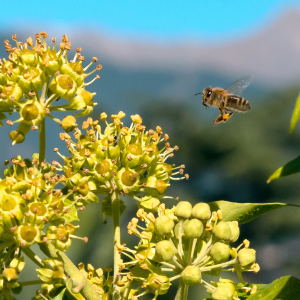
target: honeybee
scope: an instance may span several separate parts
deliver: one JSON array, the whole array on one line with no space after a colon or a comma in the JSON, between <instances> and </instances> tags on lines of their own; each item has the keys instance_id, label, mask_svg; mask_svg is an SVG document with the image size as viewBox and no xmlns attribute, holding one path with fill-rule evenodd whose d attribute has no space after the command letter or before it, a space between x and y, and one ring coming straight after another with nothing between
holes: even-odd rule
<instances>
[{"instance_id":1,"label":"honeybee","mask_svg":"<svg viewBox=\"0 0 300 300\"><path fill-rule=\"evenodd\" d=\"M207 109L209 106L214 107L218 107L220 111L220 115L214 120L213 125L218 123L225 122L233 115L234 111L245 112L251 109L249 102L245 99L243 97L239 96L244 89L247 88L253 79L252 74L235 82L230 86L227 89L207 87L200 93L194 95L202 94L202 103Z\"/></svg>"}]
</instances>

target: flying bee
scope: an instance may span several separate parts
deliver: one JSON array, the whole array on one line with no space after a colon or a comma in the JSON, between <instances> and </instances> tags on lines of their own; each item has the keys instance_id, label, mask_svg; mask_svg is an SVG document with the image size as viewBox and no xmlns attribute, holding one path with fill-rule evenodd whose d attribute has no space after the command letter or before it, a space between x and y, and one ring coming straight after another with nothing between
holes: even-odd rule
<instances>
[{"instance_id":1,"label":"flying bee","mask_svg":"<svg viewBox=\"0 0 300 300\"><path fill-rule=\"evenodd\" d=\"M227 89L207 87L204 89L202 93L198 93L195 95L202 94L202 103L207 109L209 106L214 107L218 107L220 111L220 115L214 120L213 124L224 123L233 115L234 111L245 112L251 109L249 102L245 99L243 97L239 96L244 89L247 88L253 79L252 74L235 82L230 86Z\"/></svg>"}]
</instances>

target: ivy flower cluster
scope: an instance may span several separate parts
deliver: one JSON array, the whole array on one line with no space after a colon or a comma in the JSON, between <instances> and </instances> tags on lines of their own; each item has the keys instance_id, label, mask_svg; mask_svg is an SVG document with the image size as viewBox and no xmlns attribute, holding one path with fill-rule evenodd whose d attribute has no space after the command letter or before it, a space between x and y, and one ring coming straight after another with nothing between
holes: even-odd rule
<instances>
[{"instance_id":1,"label":"ivy flower cluster","mask_svg":"<svg viewBox=\"0 0 300 300\"><path fill-rule=\"evenodd\" d=\"M111 116L112 122L108 124L106 112L100 115L100 120L105 122L105 129L101 128L99 121L89 118L83 124L82 131L76 128L74 134L75 142L68 133L61 133L60 138L65 141L72 156L67 157L60 154L57 148L53 149L64 159L64 164L57 167L64 172L68 188L76 188L81 195L81 199L76 204L80 206L94 200L90 198L94 194L102 194L107 195L102 202L102 213L111 217L113 213L111 196L113 192L135 199L140 207L148 211L155 212L164 198L172 198L165 195L171 180L188 179L188 174L184 175L184 165L177 167L171 164L166 163L167 159L174 156L174 152L178 147L170 147L169 136L163 133L161 127L157 125L156 130L148 129L142 124L142 118L138 115L131 115L132 124L128 127L124 125L121 120L125 117L125 113L121 111L116 115ZM124 203L120 199L120 213L124 211L125 207ZM164 145L159 149L160 144Z\"/></svg>"},{"instance_id":2,"label":"ivy flower cluster","mask_svg":"<svg viewBox=\"0 0 300 300\"><path fill-rule=\"evenodd\" d=\"M81 238L75 235L75 231L80 226L75 226L72 222L78 220L78 213L73 200L77 191L70 190L64 195L61 190L55 187L65 181L65 177L56 174L56 170L55 161L53 164L45 163L39 163L38 155L34 155L32 160L23 159L20 155L11 160L12 164L10 167L8 160L4 163L8 166L4 172L5 178L0 181L0 259L4 269L0 275L0 299L10 299L8 296L8 290L15 292L18 276L24 266L24 262L20 264L23 258L20 255L21 251L33 260L39 265L48 265L48 261L44 262L38 259L30 248L34 244L44 244L50 241L58 250L65 251L71 246L72 239L76 238L88 242L87 238Z\"/></svg>"},{"instance_id":3,"label":"ivy flower cluster","mask_svg":"<svg viewBox=\"0 0 300 300\"><path fill-rule=\"evenodd\" d=\"M258 272L260 268L256 261L256 250L249 248L250 242L246 240L236 248L232 247L230 243L236 242L240 233L237 221L224 222L221 210L211 212L210 207L207 203L198 203L193 207L188 201L182 201L171 209L166 209L163 203L159 206L156 219L153 213L147 212L141 208L137 213L137 218L133 218L128 225L128 234L137 236L140 240L137 247L131 249L122 244L115 246L124 257L119 262L119 281L123 282L124 290L130 288L132 300L136 300L145 294L152 293L155 299L159 295L166 294L173 280L180 279L179 291L186 293L189 286L203 284L213 300L239 300L238 292L252 294L256 293L256 286L250 288L243 280L241 272ZM217 282L208 283L202 278L206 275L219 276L220 272L229 270L236 272L240 281L238 286L232 280L222 279ZM139 225L139 221L144 222L144 226Z\"/></svg>"},{"instance_id":4,"label":"ivy flower cluster","mask_svg":"<svg viewBox=\"0 0 300 300\"><path fill-rule=\"evenodd\" d=\"M99 74L89 82L84 82L88 76L101 69L102 65L97 65L95 69L88 73L85 73L91 65L97 62L97 58L93 57L92 62L85 67L82 66L85 59L81 54L82 48L77 48L75 56L72 60L68 61L68 53L71 49L71 43L66 35L63 35L62 41L59 45L58 50L56 50L56 38L52 38L53 46L48 46L46 42L47 32L42 32L35 35L35 42L30 36L25 43L18 41L16 34L11 37L16 46L10 44L9 40L4 40L4 46L9 54L7 59L0 60L0 124L3 125L1 121L7 118L6 114L10 115L15 112L19 112L19 117L16 121L7 120L7 124L11 126L15 123L19 123L17 130L12 131L9 135L14 144L23 142L27 133L31 130L37 130L39 126L47 116L62 125L62 121L50 114L55 111L61 111L84 110L76 116L82 116L91 113L96 103L93 102L94 93L87 91L86 87L99 78ZM61 99L67 100L67 104L52 105L54 101L57 101Z\"/></svg>"}]
</instances>

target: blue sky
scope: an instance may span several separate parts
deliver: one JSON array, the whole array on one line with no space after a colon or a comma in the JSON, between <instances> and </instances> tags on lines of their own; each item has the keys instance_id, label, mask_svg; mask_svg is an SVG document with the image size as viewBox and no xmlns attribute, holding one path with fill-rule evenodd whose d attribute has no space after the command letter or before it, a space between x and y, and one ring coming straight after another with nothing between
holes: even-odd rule
<instances>
[{"instance_id":1,"label":"blue sky","mask_svg":"<svg viewBox=\"0 0 300 300\"><path fill-rule=\"evenodd\" d=\"M205 40L220 39L242 35L246 32L250 32L269 22L284 10L300 7L300 1L268 0L162 0L115 0L81 1L75 0L23 1L2 1L1 10L0 27L5 30L11 28L23 28L27 25L45 25L46 27L91 28L113 34L162 39L193 38L197 37Z\"/></svg>"}]
</instances>

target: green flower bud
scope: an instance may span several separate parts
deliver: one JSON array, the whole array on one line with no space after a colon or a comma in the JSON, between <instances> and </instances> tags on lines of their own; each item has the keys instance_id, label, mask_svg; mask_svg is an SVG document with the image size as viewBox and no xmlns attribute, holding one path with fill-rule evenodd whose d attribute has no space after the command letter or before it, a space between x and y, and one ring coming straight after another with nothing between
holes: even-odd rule
<instances>
[{"instance_id":1,"label":"green flower bud","mask_svg":"<svg viewBox=\"0 0 300 300\"><path fill-rule=\"evenodd\" d=\"M117 160L120 156L120 151L121 153L120 147L119 145L115 145L113 146L109 146L108 149L108 154L110 159L115 159Z\"/></svg>"},{"instance_id":2,"label":"green flower bud","mask_svg":"<svg viewBox=\"0 0 300 300\"><path fill-rule=\"evenodd\" d=\"M218 286L215 291L212 295L212 299L217 300L233 300L233 293L229 286L223 285L222 286Z\"/></svg>"},{"instance_id":3,"label":"green flower bud","mask_svg":"<svg viewBox=\"0 0 300 300\"><path fill-rule=\"evenodd\" d=\"M140 164L141 159L143 152L143 150L140 144L136 143L133 143L128 145L126 151L123 152L123 156L122 161L123 165L128 165L128 167L132 168Z\"/></svg>"},{"instance_id":4,"label":"green flower bud","mask_svg":"<svg viewBox=\"0 0 300 300\"><path fill-rule=\"evenodd\" d=\"M30 104L26 104L22 109L22 117L23 117L25 121L31 121L37 118L39 114L39 111L37 106L33 103L28 103Z\"/></svg>"},{"instance_id":5,"label":"green flower bud","mask_svg":"<svg viewBox=\"0 0 300 300\"><path fill-rule=\"evenodd\" d=\"M30 214L28 217L28 222L37 224L41 224L43 223L43 219L46 218L47 212L48 212L47 208L45 204L41 202L34 202L30 204L28 204L29 208L29 209L28 213Z\"/></svg>"},{"instance_id":6,"label":"green flower bud","mask_svg":"<svg viewBox=\"0 0 300 300\"><path fill-rule=\"evenodd\" d=\"M214 262L219 263L223 262L228 260L230 255L230 249L229 245L220 242L216 242L213 246L210 252L210 255Z\"/></svg>"},{"instance_id":7,"label":"green flower bud","mask_svg":"<svg viewBox=\"0 0 300 300\"><path fill-rule=\"evenodd\" d=\"M44 261L48 263L51 265L52 269L45 268L39 269L36 270L38 274L38 275L41 279L42 280L47 283L58 282L62 280L60 279L65 279L64 269L62 264L60 261L53 259L47 259Z\"/></svg>"},{"instance_id":8,"label":"green flower bud","mask_svg":"<svg viewBox=\"0 0 300 300\"><path fill-rule=\"evenodd\" d=\"M26 103L22 105L22 109L20 111L20 115L23 119L22 123L26 123L30 125L38 125L45 117L45 110L43 106L35 99L34 100L30 100L26 101Z\"/></svg>"},{"instance_id":9,"label":"green flower bud","mask_svg":"<svg viewBox=\"0 0 300 300\"><path fill-rule=\"evenodd\" d=\"M62 121L61 126L66 132L70 132L74 130L78 125L77 123L76 125L76 118L74 116L70 115L65 117L64 118Z\"/></svg>"},{"instance_id":10,"label":"green flower bud","mask_svg":"<svg viewBox=\"0 0 300 300\"><path fill-rule=\"evenodd\" d=\"M146 186L151 188L155 188L156 186L156 184L157 178L153 176L148 176L147 179Z\"/></svg>"},{"instance_id":11,"label":"green flower bud","mask_svg":"<svg viewBox=\"0 0 300 300\"><path fill-rule=\"evenodd\" d=\"M210 219L211 215L211 213L210 206L206 203L198 203L193 207L192 212L192 216L195 218L202 220L206 220Z\"/></svg>"},{"instance_id":12,"label":"green flower bud","mask_svg":"<svg viewBox=\"0 0 300 300\"><path fill-rule=\"evenodd\" d=\"M190 238L198 238L202 235L204 228L202 222L197 219L193 219L191 220L187 220L187 224L185 224L184 229L184 231L185 237Z\"/></svg>"},{"instance_id":13,"label":"green flower bud","mask_svg":"<svg viewBox=\"0 0 300 300\"><path fill-rule=\"evenodd\" d=\"M35 66L37 65L38 59L35 54L37 54L34 51L27 48L26 48L21 51L20 56L22 60L26 65Z\"/></svg>"},{"instance_id":14,"label":"green flower bud","mask_svg":"<svg viewBox=\"0 0 300 300\"><path fill-rule=\"evenodd\" d=\"M229 241L231 242L235 242L238 238L240 233L240 228L239 230L238 222L236 221L230 221L232 222L228 222L226 223L230 226L231 232L231 236Z\"/></svg>"},{"instance_id":15,"label":"green flower bud","mask_svg":"<svg viewBox=\"0 0 300 300\"><path fill-rule=\"evenodd\" d=\"M158 193L162 195L163 194L164 194L168 186L169 186L165 181L161 180L156 180L156 189L158 192Z\"/></svg>"},{"instance_id":16,"label":"green flower bud","mask_svg":"<svg viewBox=\"0 0 300 300\"><path fill-rule=\"evenodd\" d=\"M4 58L3 61L4 62L2 66L2 73L9 74L9 80L12 81L17 81L18 79L18 75L20 75L21 74L23 70L23 66L14 62L10 61L6 61Z\"/></svg>"},{"instance_id":17,"label":"green flower bud","mask_svg":"<svg viewBox=\"0 0 300 300\"><path fill-rule=\"evenodd\" d=\"M62 98L69 100L75 95L77 88L76 84L72 78L68 75L61 75L61 74L55 77L54 77L49 86L49 88L52 92L53 93Z\"/></svg>"},{"instance_id":18,"label":"green flower bud","mask_svg":"<svg viewBox=\"0 0 300 300\"><path fill-rule=\"evenodd\" d=\"M74 225L70 224L62 225L62 224L57 227L55 226L49 226L47 229L47 235L46 235L48 239L54 240L53 243L56 248L64 252L68 250L70 248L72 241L69 235L72 234L72 236L75 232L76 227Z\"/></svg>"},{"instance_id":19,"label":"green flower bud","mask_svg":"<svg viewBox=\"0 0 300 300\"><path fill-rule=\"evenodd\" d=\"M63 64L60 70L62 74L66 74L70 76L76 83L78 87L81 87L84 82L85 77L83 68L82 67L82 62L80 61L71 63L65 64Z\"/></svg>"},{"instance_id":20,"label":"green flower bud","mask_svg":"<svg viewBox=\"0 0 300 300\"><path fill-rule=\"evenodd\" d=\"M25 135L24 135L20 132L17 130L13 131L9 133L9 138L12 140L13 144L14 146L14 144L18 144L22 143L25 139Z\"/></svg>"},{"instance_id":21,"label":"green flower bud","mask_svg":"<svg viewBox=\"0 0 300 300\"><path fill-rule=\"evenodd\" d=\"M19 193L13 194L15 193L9 194L7 194L4 190L0 192L0 214L2 218L3 223L9 228L12 226L11 223L11 218L15 218L20 221L23 219L23 207L25 200L20 197Z\"/></svg>"},{"instance_id":22,"label":"green flower bud","mask_svg":"<svg viewBox=\"0 0 300 300\"><path fill-rule=\"evenodd\" d=\"M181 278L183 282L189 286L196 285L200 283L201 281L201 275L200 268L196 266L187 266L183 271L181 274Z\"/></svg>"},{"instance_id":23,"label":"green flower bud","mask_svg":"<svg viewBox=\"0 0 300 300\"><path fill-rule=\"evenodd\" d=\"M78 184L78 188L77 189L79 193L85 196L89 193L89 187L88 183L89 177L83 177L79 182Z\"/></svg>"},{"instance_id":24,"label":"green flower bud","mask_svg":"<svg viewBox=\"0 0 300 300\"><path fill-rule=\"evenodd\" d=\"M182 201L177 204L174 214L178 217L185 218L187 219L190 218L190 217L192 213L192 205L187 201Z\"/></svg>"},{"instance_id":25,"label":"green flower bud","mask_svg":"<svg viewBox=\"0 0 300 300\"><path fill-rule=\"evenodd\" d=\"M254 262L255 264L256 258L256 252L254 249L244 248L238 252L237 258L238 256L238 261L241 267L250 267Z\"/></svg>"},{"instance_id":26,"label":"green flower bud","mask_svg":"<svg viewBox=\"0 0 300 300\"><path fill-rule=\"evenodd\" d=\"M159 235L165 235L170 233L173 229L175 225L172 219L169 217L165 215L162 215L155 219L155 223L154 224L155 228L155 232Z\"/></svg>"},{"instance_id":27,"label":"green flower bud","mask_svg":"<svg viewBox=\"0 0 300 300\"><path fill-rule=\"evenodd\" d=\"M14 258L10 263L9 267L15 268L18 273L20 273L23 269L25 266L24 257L19 257L21 258Z\"/></svg>"},{"instance_id":28,"label":"green flower bud","mask_svg":"<svg viewBox=\"0 0 300 300\"><path fill-rule=\"evenodd\" d=\"M118 185L119 190L123 190L132 191L137 190L139 187L139 175L134 170L122 168L117 174L116 178L115 176L117 187Z\"/></svg>"},{"instance_id":29,"label":"green flower bud","mask_svg":"<svg viewBox=\"0 0 300 300\"><path fill-rule=\"evenodd\" d=\"M12 106L13 103L11 102L12 100L18 102L22 98L23 94L22 90L18 84L13 82L10 82L0 88L2 94L6 96L6 99L1 101L2 106L5 102L7 106Z\"/></svg>"},{"instance_id":30,"label":"green flower bud","mask_svg":"<svg viewBox=\"0 0 300 300\"><path fill-rule=\"evenodd\" d=\"M158 147L156 145L152 145L146 149L152 151L146 151L142 158L140 163L143 164L147 164L147 166L151 166L158 161L159 157L158 155L159 153Z\"/></svg>"},{"instance_id":31,"label":"green flower bud","mask_svg":"<svg viewBox=\"0 0 300 300\"><path fill-rule=\"evenodd\" d=\"M46 78L44 73L39 68L35 67L30 67L29 69L25 69L23 73L23 74L18 76L19 78L18 83L19 85L25 93L30 91L33 90L38 90L42 89L43 84L46 82Z\"/></svg>"},{"instance_id":32,"label":"green flower bud","mask_svg":"<svg viewBox=\"0 0 300 300\"><path fill-rule=\"evenodd\" d=\"M157 197L153 197L152 195L147 195L143 197L142 196L141 201L137 202L138 206L147 210L147 211L156 212L158 207L159 206L161 202L160 201Z\"/></svg>"},{"instance_id":33,"label":"green flower bud","mask_svg":"<svg viewBox=\"0 0 300 300\"><path fill-rule=\"evenodd\" d=\"M19 277L19 275L16 269L14 268L9 268L11 267L4 269L2 273L2 275L8 282L17 280Z\"/></svg>"},{"instance_id":34,"label":"green flower bud","mask_svg":"<svg viewBox=\"0 0 300 300\"><path fill-rule=\"evenodd\" d=\"M42 281L51 283L52 281L52 279L54 271L50 269L46 269L42 268L44 269L38 269L36 270L38 274L38 276Z\"/></svg>"},{"instance_id":35,"label":"green flower bud","mask_svg":"<svg viewBox=\"0 0 300 300\"><path fill-rule=\"evenodd\" d=\"M22 247L27 247L32 245L37 242L41 242L41 235L40 228L37 226L29 224L25 225L23 225L19 226L17 231L15 233L17 239Z\"/></svg>"},{"instance_id":36,"label":"green flower bud","mask_svg":"<svg viewBox=\"0 0 300 300\"><path fill-rule=\"evenodd\" d=\"M94 106L93 99L93 97L97 94L95 93L90 93L89 91L82 89L78 89L77 92L77 96L74 98L72 100L69 106L70 108L78 110L83 109L88 106Z\"/></svg>"},{"instance_id":37,"label":"green flower bud","mask_svg":"<svg viewBox=\"0 0 300 300\"><path fill-rule=\"evenodd\" d=\"M167 181L169 180L172 173L172 165L165 163L160 163L162 164L158 164L153 168L151 168L151 170L149 173L150 176L154 176L158 179L162 180Z\"/></svg>"},{"instance_id":38,"label":"green flower bud","mask_svg":"<svg viewBox=\"0 0 300 300\"><path fill-rule=\"evenodd\" d=\"M177 252L177 250L172 242L167 240L162 240L164 241L161 241L156 244L155 253L156 258L160 261L166 261L166 262L172 259L173 257Z\"/></svg>"},{"instance_id":39,"label":"green flower bud","mask_svg":"<svg viewBox=\"0 0 300 300\"><path fill-rule=\"evenodd\" d=\"M56 51L52 50L51 51L49 47L44 53L42 57L42 69L48 74L52 76L59 70L63 63L63 61L61 57L57 57L57 55Z\"/></svg>"},{"instance_id":40,"label":"green flower bud","mask_svg":"<svg viewBox=\"0 0 300 300\"><path fill-rule=\"evenodd\" d=\"M146 280L147 289L152 293L155 294L158 290L158 295L161 295L166 294L170 286L169 278L166 276L153 273L148 276Z\"/></svg>"},{"instance_id":41,"label":"green flower bud","mask_svg":"<svg viewBox=\"0 0 300 300\"><path fill-rule=\"evenodd\" d=\"M212 232L215 236L221 240L225 240L226 241L230 240L231 234L231 230L229 224L226 222L221 221L213 228Z\"/></svg>"}]
</instances>

